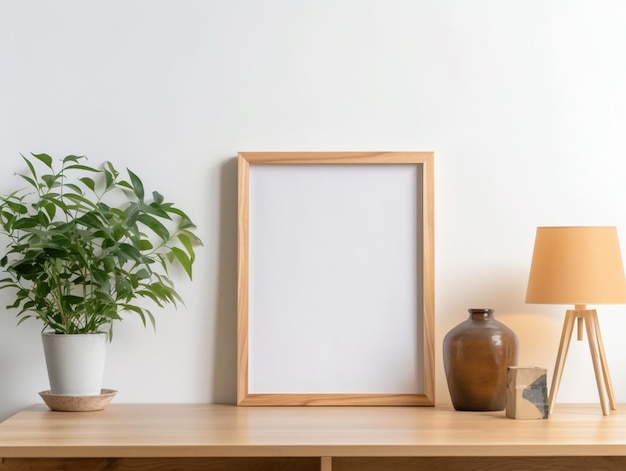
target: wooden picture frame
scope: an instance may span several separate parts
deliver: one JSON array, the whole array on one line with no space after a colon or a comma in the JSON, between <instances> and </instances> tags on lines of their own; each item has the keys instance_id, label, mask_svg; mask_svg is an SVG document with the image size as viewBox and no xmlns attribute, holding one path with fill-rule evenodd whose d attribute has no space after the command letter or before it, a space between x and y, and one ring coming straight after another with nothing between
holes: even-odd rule
<instances>
[{"instance_id":1,"label":"wooden picture frame","mask_svg":"<svg viewBox=\"0 0 626 471\"><path fill-rule=\"evenodd\" d=\"M238 156L238 348L237 404L243 406L294 405L357 405L434 406L434 156L432 152L241 152Z\"/></svg>"}]
</instances>

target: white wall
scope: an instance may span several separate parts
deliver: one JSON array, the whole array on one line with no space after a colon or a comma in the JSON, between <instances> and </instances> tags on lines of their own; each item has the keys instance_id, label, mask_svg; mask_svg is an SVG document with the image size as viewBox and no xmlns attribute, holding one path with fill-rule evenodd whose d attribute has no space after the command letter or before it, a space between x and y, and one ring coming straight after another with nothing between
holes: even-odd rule
<instances>
[{"instance_id":1,"label":"white wall","mask_svg":"<svg viewBox=\"0 0 626 471\"><path fill-rule=\"evenodd\" d=\"M236 165L233 158L242 150L433 150L436 158L436 289L437 401L449 402L439 349L445 332L465 318L467 307L495 307L497 318L516 330L521 342L521 364L552 368L565 306L525 305L524 296L535 230L538 225L616 224L626 247L626 86L626 3L620 1L382 0L146 0L140 1L26 0L0 3L0 193L12 190L17 181L12 172L22 169L18 152L47 152L59 157L72 153L88 155L94 164L106 159L139 172L147 186L158 190L187 210L197 223L206 246L200 251L193 282L179 281L188 308L158 313L158 331L145 330L131 317L117 326L107 365L105 387L119 389L118 402L234 402L236 382ZM0 314L0 419L39 399L36 393L48 387L36 322L16 326L13 310ZM626 320L624 307L600 307L599 314L618 401L626 401L626 359L621 353ZM568 360L559 401L597 401L586 343L575 344ZM9 302L0 292L0 307Z\"/></svg>"}]
</instances>

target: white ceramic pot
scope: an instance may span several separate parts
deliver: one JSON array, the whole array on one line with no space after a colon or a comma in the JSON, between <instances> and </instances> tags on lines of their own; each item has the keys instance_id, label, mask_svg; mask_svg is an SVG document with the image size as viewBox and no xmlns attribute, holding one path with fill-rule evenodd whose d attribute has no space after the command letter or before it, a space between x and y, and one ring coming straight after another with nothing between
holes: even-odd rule
<instances>
[{"instance_id":1,"label":"white ceramic pot","mask_svg":"<svg viewBox=\"0 0 626 471\"><path fill-rule=\"evenodd\" d=\"M107 344L107 335L103 333L93 334L73 334L67 335L44 332L42 338L48 373L51 394L59 395L86 396L99 395L101 391Z\"/></svg>"}]
</instances>

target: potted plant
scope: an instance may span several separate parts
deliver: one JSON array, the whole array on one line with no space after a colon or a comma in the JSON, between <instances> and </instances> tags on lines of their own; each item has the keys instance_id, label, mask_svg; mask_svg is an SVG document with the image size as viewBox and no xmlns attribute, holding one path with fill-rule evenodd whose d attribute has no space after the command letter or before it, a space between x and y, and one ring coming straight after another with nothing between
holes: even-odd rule
<instances>
[{"instance_id":1,"label":"potted plant","mask_svg":"<svg viewBox=\"0 0 626 471\"><path fill-rule=\"evenodd\" d=\"M60 168L56 168L52 158L46 154L31 154L32 158L22 156L28 171L17 174L27 187L0 197L0 236L6 244L4 253L0 253L0 265L7 274L0 279L0 289L13 290L14 302L7 307L17 310L18 324L30 318L39 319L43 325L42 335L52 394L83 396L100 394L104 357L103 349L112 337L114 323L122 319L123 312L137 314L143 323L155 326L155 319L146 302L161 306L182 302L169 273L172 264L179 265L191 280L195 255L194 248L201 242L194 232L196 228L187 215L155 191L148 197L140 178L128 169L126 179L108 161L98 168L87 165L85 157L68 156L60 161ZM81 364L86 356L85 349L99 351L95 366ZM55 365L51 355L58 341L65 350L60 353L61 365ZM91 384L83 386L76 381L91 378Z\"/></svg>"}]
</instances>

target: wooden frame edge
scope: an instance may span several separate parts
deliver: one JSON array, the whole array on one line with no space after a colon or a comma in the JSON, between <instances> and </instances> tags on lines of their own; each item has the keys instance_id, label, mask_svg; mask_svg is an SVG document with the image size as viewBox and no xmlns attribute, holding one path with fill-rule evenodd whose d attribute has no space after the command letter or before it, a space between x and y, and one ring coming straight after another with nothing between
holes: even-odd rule
<instances>
[{"instance_id":1,"label":"wooden frame edge","mask_svg":"<svg viewBox=\"0 0 626 471\"><path fill-rule=\"evenodd\" d=\"M249 273L248 269L249 247L249 201L248 188L250 163L240 154L238 158L238 225L237 286L237 391L237 404L241 404L248 395L248 316L249 300L248 293Z\"/></svg>"},{"instance_id":2,"label":"wooden frame edge","mask_svg":"<svg viewBox=\"0 0 626 471\"><path fill-rule=\"evenodd\" d=\"M368 406L435 406L434 299L434 152L420 152L238 152L238 271L237 294L238 298L237 315L237 406L331 406L335 405ZM249 276L248 264L249 256L249 176L251 164L421 164L423 168L422 176L423 200L422 214L423 294L422 319L424 392L413 394L370 394L366 393L350 394L249 394L248 387L248 328L249 300L248 296Z\"/></svg>"}]
</instances>

